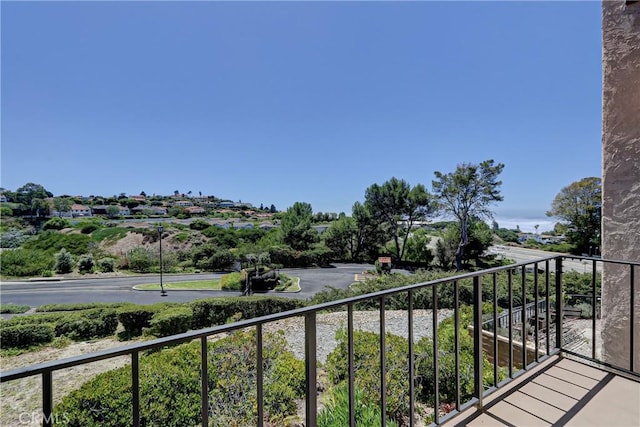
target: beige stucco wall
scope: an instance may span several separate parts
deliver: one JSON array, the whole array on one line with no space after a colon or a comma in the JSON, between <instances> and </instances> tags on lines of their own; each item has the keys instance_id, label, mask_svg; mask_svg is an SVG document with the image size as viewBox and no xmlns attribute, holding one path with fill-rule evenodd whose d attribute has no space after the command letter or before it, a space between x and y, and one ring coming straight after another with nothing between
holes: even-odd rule
<instances>
[{"instance_id":1,"label":"beige stucco wall","mask_svg":"<svg viewBox=\"0 0 640 427\"><path fill-rule=\"evenodd\" d=\"M603 1L602 31L603 35L603 193L602 252L603 258L634 261L640 261L640 3L627 4L624 0ZM602 307L603 319L602 338L605 361L629 368L630 362L630 268L605 264L603 275ZM635 268L635 275L635 370L640 372L640 268Z\"/></svg>"}]
</instances>

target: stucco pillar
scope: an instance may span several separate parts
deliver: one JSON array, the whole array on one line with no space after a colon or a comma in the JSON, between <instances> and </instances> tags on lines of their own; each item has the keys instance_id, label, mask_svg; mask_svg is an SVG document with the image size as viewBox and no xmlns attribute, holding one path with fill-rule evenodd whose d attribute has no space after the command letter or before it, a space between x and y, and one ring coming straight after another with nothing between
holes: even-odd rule
<instances>
[{"instance_id":1,"label":"stucco pillar","mask_svg":"<svg viewBox=\"0 0 640 427\"><path fill-rule=\"evenodd\" d=\"M603 1L602 31L603 35L603 160L602 255L605 259L640 261L640 2L631 2L623 0ZM602 302L602 330L603 354L605 361L629 369L631 357L630 338L630 266L605 265L603 273ZM635 370L640 372L640 268L635 268L635 339L634 350Z\"/></svg>"}]
</instances>

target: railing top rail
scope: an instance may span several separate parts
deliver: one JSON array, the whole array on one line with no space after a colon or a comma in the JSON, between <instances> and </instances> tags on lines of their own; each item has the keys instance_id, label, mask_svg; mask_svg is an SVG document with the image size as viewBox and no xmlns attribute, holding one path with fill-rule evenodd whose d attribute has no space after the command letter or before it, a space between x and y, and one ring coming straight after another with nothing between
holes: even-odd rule
<instances>
[{"instance_id":1,"label":"railing top rail","mask_svg":"<svg viewBox=\"0 0 640 427\"><path fill-rule=\"evenodd\" d=\"M563 255L555 255L530 261L517 263L453 276L436 280L418 283L330 302L240 321L229 324L217 326L156 339L141 343L132 344L88 354L14 369L0 372L0 382L4 382L67 368L97 361L178 344L222 333L285 319L304 315L338 307L427 287L501 272L561 258L571 258ZM604 262L639 265L640 263L620 261L613 261L597 258L588 258Z\"/></svg>"}]
</instances>

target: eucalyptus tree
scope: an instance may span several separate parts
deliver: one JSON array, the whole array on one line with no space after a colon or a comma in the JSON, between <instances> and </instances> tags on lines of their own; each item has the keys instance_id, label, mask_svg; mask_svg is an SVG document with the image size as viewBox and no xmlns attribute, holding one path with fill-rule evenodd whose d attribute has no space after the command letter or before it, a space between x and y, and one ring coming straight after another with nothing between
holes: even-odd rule
<instances>
[{"instance_id":1,"label":"eucalyptus tree","mask_svg":"<svg viewBox=\"0 0 640 427\"><path fill-rule=\"evenodd\" d=\"M395 262L402 261L405 250L405 243L414 224L418 221L424 221L430 217L435 215L437 208L435 201L422 184L418 184L412 188L406 181L394 177L380 185L374 184L365 190L365 206L377 222L383 225L388 234L389 240L393 240Z\"/></svg>"},{"instance_id":2,"label":"eucalyptus tree","mask_svg":"<svg viewBox=\"0 0 640 427\"><path fill-rule=\"evenodd\" d=\"M438 200L443 211L447 214L456 218L459 224L460 238L456 252L456 268L459 272L462 268L462 261L465 247L469 242L468 234L471 216L481 219L489 219L493 217L490 207L493 203L504 200L499 190L502 183L498 178L504 167L502 163L495 164L494 160L490 159L477 164L464 163L458 166L454 172L444 173L438 171L434 172L436 179L432 181L433 191Z\"/></svg>"}]
</instances>

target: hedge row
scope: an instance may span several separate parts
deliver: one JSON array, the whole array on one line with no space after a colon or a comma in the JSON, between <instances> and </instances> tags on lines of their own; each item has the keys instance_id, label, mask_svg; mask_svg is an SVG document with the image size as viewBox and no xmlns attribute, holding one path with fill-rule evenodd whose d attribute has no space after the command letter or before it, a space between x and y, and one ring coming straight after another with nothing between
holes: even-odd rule
<instances>
[{"instance_id":1,"label":"hedge row","mask_svg":"<svg viewBox=\"0 0 640 427\"><path fill-rule=\"evenodd\" d=\"M106 337L114 334L118 325L117 315L115 309L103 308L71 312L38 314L23 316L18 316L0 322L0 333L2 337L2 344L3 348L23 347L50 342L57 336L65 336L75 340L82 340ZM50 329L52 333L48 334Z\"/></svg>"},{"instance_id":2,"label":"hedge row","mask_svg":"<svg viewBox=\"0 0 640 427\"><path fill-rule=\"evenodd\" d=\"M37 307L36 312L53 312L74 311L78 311L99 308L112 308L116 309L125 306L129 306L134 304L125 302L119 303L103 303L95 302L93 303L71 303L47 304Z\"/></svg>"},{"instance_id":3,"label":"hedge row","mask_svg":"<svg viewBox=\"0 0 640 427\"><path fill-rule=\"evenodd\" d=\"M173 335L185 332L189 330L191 325L193 313L191 307L174 307L154 314L150 322L150 328L149 332L154 336L161 337Z\"/></svg>"},{"instance_id":4,"label":"hedge row","mask_svg":"<svg viewBox=\"0 0 640 427\"><path fill-rule=\"evenodd\" d=\"M266 298L252 296L254 297L243 297L213 298L197 300L190 303L193 314L191 325L191 329L199 329L224 324L231 318L237 320L240 314L241 318L248 319L267 315L304 307L306 303L299 300L277 297Z\"/></svg>"},{"instance_id":5,"label":"hedge row","mask_svg":"<svg viewBox=\"0 0 640 427\"><path fill-rule=\"evenodd\" d=\"M51 342L54 338L55 333L53 324L24 324L26 325L16 324L18 325L6 326L0 326L0 333L2 345L3 348L13 348L28 347L34 345L42 344Z\"/></svg>"}]
</instances>

